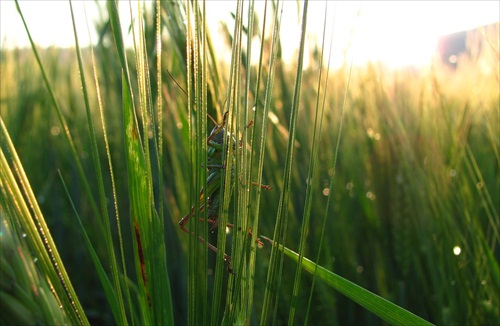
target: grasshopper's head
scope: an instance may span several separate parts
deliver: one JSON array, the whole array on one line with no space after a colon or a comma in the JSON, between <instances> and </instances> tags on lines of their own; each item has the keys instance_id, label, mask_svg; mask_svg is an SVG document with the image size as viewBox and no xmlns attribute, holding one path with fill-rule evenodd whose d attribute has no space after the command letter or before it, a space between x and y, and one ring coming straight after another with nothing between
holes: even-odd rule
<instances>
[{"instance_id":1,"label":"grasshopper's head","mask_svg":"<svg viewBox=\"0 0 500 326\"><path fill-rule=\"evenodd\" d=\"M212 130L208 138L209 139L214 143L222 145L224 140L224 136L226 132L225 129L225 128L216 125Z\"/></svg>"},{"instance_id":2,"label":"grasshopper's head","mask_svg":"<svg viewBox=\"0 0 500 326\"><path fill-rule=\"evenodd\" d=\"M218 151L219 150L221 150L224 143L224 137L226 137L226 141L229 141L229 139L232 139L232 143L233 149L236 148L236 143L235 139L231 135L231 134L226 132L225 128L221 126L215 126L212 130L208 138L210 144L212 144L211 146L216 148L219 147Z\"/></svg>"}]
</instances>

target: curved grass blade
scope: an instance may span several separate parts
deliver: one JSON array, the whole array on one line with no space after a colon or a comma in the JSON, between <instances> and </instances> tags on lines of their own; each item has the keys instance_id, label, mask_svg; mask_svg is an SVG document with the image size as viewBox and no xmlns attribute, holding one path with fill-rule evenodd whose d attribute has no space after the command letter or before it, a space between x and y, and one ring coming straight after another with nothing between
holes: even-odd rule
<instances>
[{"instance_id":1,"label":"curved grass blade","mask_svg":"<svg viewBox=\"0 0 500 326\"><path fill-rule=\"evenodd\" d=\"M392 325L434 325L425 320L379 296L334 273L316 264L307 258L303 258L301 267L312 275L316 272L316 276L330 286L341 293L373 313L385 321ZM278 249L284 252L284 254L296 262L299 262L299 254L281 245L273 245ZM274 244L272 240L262 236L260 237Z\"/></svg>"}]
</instances>

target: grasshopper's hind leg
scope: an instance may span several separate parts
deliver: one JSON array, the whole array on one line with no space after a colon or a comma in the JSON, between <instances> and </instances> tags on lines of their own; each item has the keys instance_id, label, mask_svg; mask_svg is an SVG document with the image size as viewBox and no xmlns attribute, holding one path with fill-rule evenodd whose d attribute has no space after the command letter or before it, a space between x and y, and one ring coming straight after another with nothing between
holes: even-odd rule
<instances>
[{"instance_id":1,"label":"grasshopper's hind leg","mask_svg":"<svg viewBox=\"0 0 500 326\"><path fill-rule=\"evenodd\" d=\"M217 254L219 250L218 249L218 248L206 241L203 237L199 236L198 241L203 244L206 244L208 248ZM225 253L223 253L224 261L225 261L228 272L234 274L234 272L231 266L230 257L230 256ZM185 232L193 236L194 236L194 232L192 232L184 226L189 218L188 217L182 225L181 223L184 219L179 222L180 228Z\"/></svg>"},{"instance_id":2,"label":"grasshopper's hind leg","mask_svg":"<svg viewBox=\"0 0 500 326\"><path fill-rule=\"evenodd\" d=\"M185 225L186 225L189 219L194 213L195 208L194 205L191 209L191 211L187 214L179 221L179 225L181 229L182 230L186 233L192 235L190 236L194 236L194 232L190 231ZM211 244L203 238L204 237L198 236L198 241L203 244L206 244L209 249L216 253L218 253L219 250L215 246ZM230 256L225 253L223 253L224 257L224 261L225 261L228 272L234 274L234 272L231 266L230 257ZM204 207L205 206L201 206L199 211L203 211Z\"/></svg>"}]
</instances>

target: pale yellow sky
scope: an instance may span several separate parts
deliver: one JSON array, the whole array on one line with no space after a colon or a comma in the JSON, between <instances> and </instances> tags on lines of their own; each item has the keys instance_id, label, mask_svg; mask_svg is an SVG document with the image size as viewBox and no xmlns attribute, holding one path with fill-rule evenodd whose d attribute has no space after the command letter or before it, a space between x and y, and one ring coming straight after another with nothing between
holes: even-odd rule
<instances>
[{"instance_id":1,"label":"pale yellow sky","mask_svg":"<svg viewBox=\"0 0 500 326\"><path fill-rule=\"evenodd\" d=\"M379 60L390 66L396 67L404 65L424 65L428 63L435 49L438 36L500 21L500 1L372 1L361 2L353 1L328 2L327 30L331 31L333 26L333 51L332 58L334 66L340 65L344 57L344 50L349 46L353 49L355 63L364 63L369 60ZM65 47L74 46L73 34L68 1L35 1L19 0L20 4L35 42L43 46L55 45ZM2 47L27 46L28 40L13 0L0 0L0 27ZM285 1L281 31L281 36L285 58L293 56L295 47L299 44L300 29L296 1ZM93 41L97 39L92 24L98 13L92 1L74 1L73 6L75 11L80 44L84 46L89 43L84 7L86 9ZM217 29L219 20L232 21L230 12L235 12L236 8L235 2L209 0L206 4L209 27ZM308 31L312 40L321 41L326 1L311 1L309 5ZM128 1L120 1L120 7L124 33L127 32L130 20ZM256 12L262 12L264 1L256 1ZM133 0L133 8L138 4Z\"/></svg>"}]
</instances>

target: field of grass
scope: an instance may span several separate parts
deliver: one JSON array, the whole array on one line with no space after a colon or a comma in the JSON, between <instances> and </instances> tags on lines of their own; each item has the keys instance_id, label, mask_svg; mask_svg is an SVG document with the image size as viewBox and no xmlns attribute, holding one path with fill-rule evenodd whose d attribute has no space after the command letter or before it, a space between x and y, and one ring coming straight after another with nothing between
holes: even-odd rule
<instances>
[{"instance_id":1,"label":"field of grass","mask_svg":"<svg viewBox=\"0 0 500 326\"><path fill-rule=\"evenodd\" d=\"M69 321L73 323L138 324L169 323L306 324L351 325L414 322L413 314L437 325L491 325L499 322L500 291L499 244L500 170L499 29L486 30L479 55L461 59L456 70L437 62L425 70L405 69L391 70L378 63L326 71L329 39L325 42L323 63L320 51L303 54L313 63L301 68L301 52L293 64L283 62L272 32L280 17L270 4L264 38L262 14L252 25L235 6L235 29L224 33L232 54L231 63L203 37L202 13L178 3L162 2L144 17L144 30L137 30L136 48L124 50L112 2L106 6L112 19L96 23L101 39L93 49L0 49L0 112L1 116L0 215L2 226L2 307L10 306L1 323ZM219 225L236 224L226 238L224 227L209 235L210 224L196 221L207 214L196 209L188 227L231 255L234 274L228 273L221 254L215 254L179 228L178 223L198 201L207 178L206 138L213 126L206 113L220 122L228 110L227 126L239 146L226 146L234 177L222 168L224 196L220 209ZM260 65L248 65L247 35L263 43L263 50L252 49L251 57L262 58ZM263 249L252 240L262 235L300 254L295 260L262 237ZM385 301L341 282L346 279L402 308L384 305ZM302 256L327 270L312 277ZM54 300L49 288L63 308L64 317L49 309ZM158 52L156 26L162 23L162 47ZM49 303L42 305L40 295L33 288L43 289ZM249 185L254 182L272 186L271 191ZM25 247L23 258L14 247Z\"/></svg>"}]
</instances>

